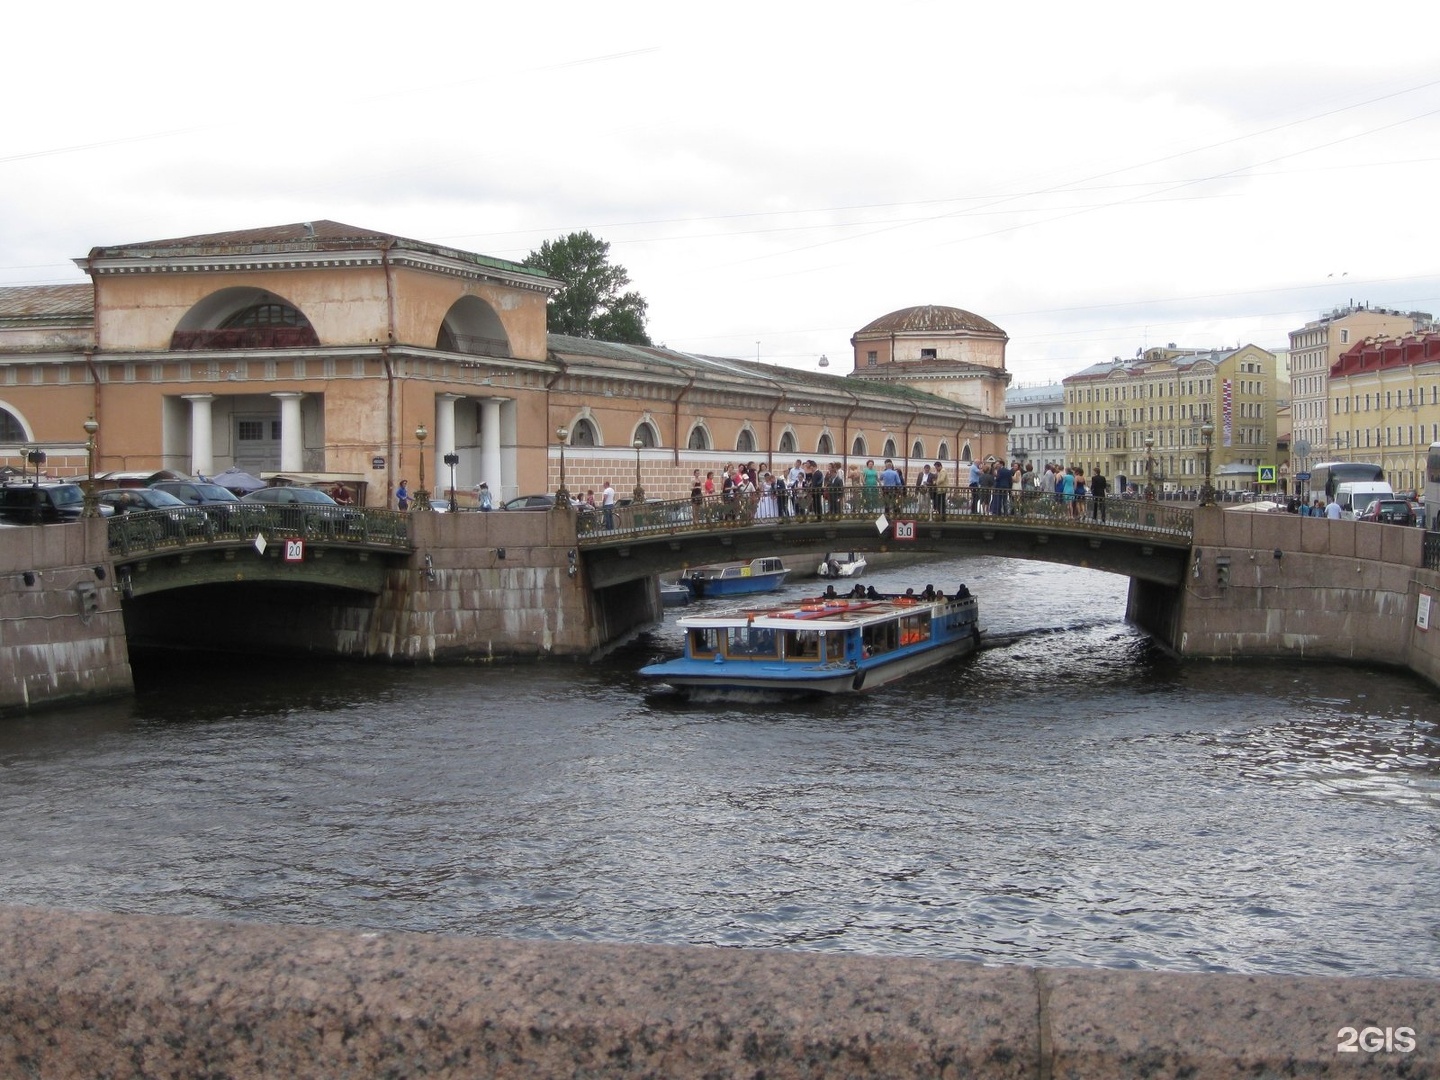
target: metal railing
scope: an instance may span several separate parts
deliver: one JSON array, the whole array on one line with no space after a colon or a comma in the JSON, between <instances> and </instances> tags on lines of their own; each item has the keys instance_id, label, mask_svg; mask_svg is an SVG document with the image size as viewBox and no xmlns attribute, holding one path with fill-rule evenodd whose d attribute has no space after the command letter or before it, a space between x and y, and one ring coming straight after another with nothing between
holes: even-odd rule
<instances>
[{"instance_id":1,"label":"metal railing","mask_svg":"<svg viewBox=\"0 0 1440 1080\"><path fill-rule=\"evenodd\" d=\"M268 543L287 538L298 538L331 544L400 551L411 551L407 513L390 510L306 504L271 505L242 503L128 512L107 519L108 549L112 556L123 557L216 544L233 546L237 542L253 542L262 535Z\"/></svg>"},{"instance_id":2,"label":"metal railing","mask_svg":"<svg viewBox=\"0 0 1440 1080\"><path fill-rule=\"evenodd\" d=\"M818 523L864 522L872 526L882 512L890 520L916 520L931 523L1033 525L1085 532L1148 533L1189 541L1193 534L1193 506L1129 497L1079 498L1029 491L1009 491L1001 497L991 488L948 487L939 503L929 491L886 494L883 490L846 488L837 494L824 491L817 501L813 494L788 495L780 499L743 492L732 497L712 496L700 500L650 501L640 505L615 506L608 518L602 509L581 508L577 515L577 530L581 546L627 537L655 534L706 533L728 528L813 526Z\"/></svg>"}]
</instances>

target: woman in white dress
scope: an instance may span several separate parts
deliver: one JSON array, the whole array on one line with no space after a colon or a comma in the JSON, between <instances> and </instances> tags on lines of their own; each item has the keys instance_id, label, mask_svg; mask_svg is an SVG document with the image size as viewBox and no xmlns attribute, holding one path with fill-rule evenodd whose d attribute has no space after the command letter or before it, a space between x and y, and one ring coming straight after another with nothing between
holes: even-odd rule
<instances>
[{"instance_id":1,"label":"woman in white dress","mask_svg":"<svg viewBox=\"0 0 1440 1080\"><path fill-rule=\"evenodd\" d=\"M767 472L762 475L759 485L760 497L756 505L755 515L756 519L772 519L778 517L778 508L773 486L773 476Z\"/></svg>"}]
</instances>

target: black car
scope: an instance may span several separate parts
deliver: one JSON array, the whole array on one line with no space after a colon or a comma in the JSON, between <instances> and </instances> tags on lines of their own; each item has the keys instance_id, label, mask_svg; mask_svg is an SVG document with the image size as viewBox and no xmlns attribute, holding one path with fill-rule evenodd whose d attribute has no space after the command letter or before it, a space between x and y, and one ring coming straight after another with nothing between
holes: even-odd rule
<instances>
[{"instance_id":1,"label":"black car","mask_svg":"<svg viewBox=\"0 0 1440 1080\"><path fill-rule=\"evenodd\" d=\"M41 483L19 483L0 486L0 522L18 525L63 523L77 520L82 516L84 507L84 493L79 484L45 482ZM108 508L97 507L98 513L108 517L113 511Z\"/></svg>"},{"instance_id":2,"label":"black car","mask_svg":"<svg viewBox=\"0 0 1440 1080\"><path fill-rule=\"evenodd\" d=\"M262 512L246 504L231 491L217 484L201 481L160 481L150 485L149 490L168 493L187 505L201 508L222 529L247 527L259 520Z\"/></svg>"},{"instance_id":3,"label":"black car","mask_svg":"<svg viewBox=\"0 0 1440 1080\"><path fill-rule=\"evenodd\" d=\"M115 515L145 514L143 520L151 524L159 536L179 537L204 535L211 525L204 511L187 505L173 495L150 488L113 488L96 493L96 500L102 507L109 507Z\"/></svg>"}]
</instances>

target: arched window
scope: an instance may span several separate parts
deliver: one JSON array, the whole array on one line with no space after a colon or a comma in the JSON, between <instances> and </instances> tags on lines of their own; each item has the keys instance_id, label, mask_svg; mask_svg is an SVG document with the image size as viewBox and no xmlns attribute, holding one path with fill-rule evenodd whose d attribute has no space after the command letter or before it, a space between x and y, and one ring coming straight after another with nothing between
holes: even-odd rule
<instances>
[{"instance_id":1,"label":"arched window","mask_svg":"<svg viewBox=\"0 0 1440 1080\"><path fill-rule=\"evenodd\" d=\"M968 443L963 446L961 460L965 462L971 462L973 459L970 445Z\"/></svg>"},{"instance_id":2,"label":"arched window","mask_svg":"<svg viewBox=\"0 0 1440 1080\"><path fill-rule=\"evenodd\" d=\"M233 287L212 293L191 307L180 320L171 336L171 349L180 350L312 347L319 345L316 332L304 314L294 305L263 289Z\"/></svg>"},{"instance_id":3,"label":"arched window","mask_svg":"<svg viewBox=\"0 0 1440 1080\"><path fill-rule=\"evenodd\" d=\"M797 452L797 445L793 432L789 431L785 431L782 435L779 442L778 453L785 455L793 454Z\"/></svg>"},{"instance_id":4,"label":"arched window","mask_svg":"<svg viewBox=\"0 0 1440 1080\"><path fill-rule=\"evenodd\" d=\"M645 448L655 448L659 446L659 441L655 430L649 422L642 422L636 427L632 441L632 446L637 441Z\"/></svg>"},{"instance_id":5,"label":"arched window","mask_svg":"<svg viewBox=\"0 0 1440 1080\"><path fill-rule=\"evenodd\" d=\"M897 456L896 444L892 438L887 438L884 448L882 452L882 456L893 459Z\"/></svg>"},{"instance_id":6,"label":"arched window","mask_svg":"<svg viewBox=\"0 0 1440 1080\"><path fill-rule=\"evenodd\" d=\"M867 445L863 436L857 436L853 442L850 455L864 458L868 456Z\"/></svg>"},{"instance_id":7,"label":"arched window","mask_svg":"<svg viewBox=\"0 0 1440 1080\"><path fill-rule=\"evenodd\" d=\"M581 447L596 447L599 442L594 424L588 419L583 418L576 421L572 427L570 445Z\"/></svg>"},{"instance_id":8,"label":"arched window","mask_svg":"<svg viewBox=\"0 0 1440 1080\"><path fill-rule=\"evenodd\" d=\"M912 446L911 457L917 459L922 459L926 457L923 441L917 438Z\"/></svg>"},{"instance_id":9,"label":"arched window","mask_svg":"<svg viewBox=\"0 0 1440 1080\"><path fill-rule=\"evenodd\" d=\"M739 453L754 453L756 449L756 441L753 432L748 428L742 428L737 437L735 450Z\"/></svg>"},{"instance_id":10,"label":"arched window","mask_svg":"<svg viewBox=\"0 0 1440 1080\"><path fill-rule=\"evenodd\" d=\"M0 408L0 443L21 443L26 441L26 436L24 428L19 419L8 410Z\"/></svg>"},{"instance_id":11,"label":"arched window","mask_svg":"<svg viewBox=\"0 0 1440 1080\"><path fill-rule=\"evenodd\" d=\"M221 324L221 329L263 327L286 327L309 326L308 320L295 308L287 304L275 302L268 302L251 306L234 313Z\"/></svg>"},{"instance_id":12,"label":"arched window","mask_svg":"<svg viewBox=\"0 0 1440 1080\"><path fill-rule=\"evenodd\" d=\"M702 450L707 451L711 449L708 431L702 425L697 425L690 430L687 442L687 448L691 450Z\"/></svg>"},{"instance_id":13,"label":"arched window","mask_svg":"<svg viewBox=\"0 0 1440 1080\"><path fill-rule=\"evenodd\" d=\"M823 433L818 440L816 453L824 455L829 455L834 453L832 439L829 433Z\"/></svg>"},{"instance_id":14,"label":"arched window","mask_svg":"<svg viewBox=\"0 0 1440 1080\"><path fill-rule=\"evenodd\" d=\"M939 445L937 452L937 459L943 462L950 460L950 455L947 442L943 441Z\"/></svg>"}]
</instances>

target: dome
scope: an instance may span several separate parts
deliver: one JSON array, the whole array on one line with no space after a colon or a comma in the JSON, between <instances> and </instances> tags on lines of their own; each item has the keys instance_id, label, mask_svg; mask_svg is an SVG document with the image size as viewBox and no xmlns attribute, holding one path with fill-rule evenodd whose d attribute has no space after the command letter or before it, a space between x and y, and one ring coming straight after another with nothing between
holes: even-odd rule
<instances>
[{"instance_id":1,"label":"dome","mask_svg":"<svg viewBox=\"0 0 1440 1080\"><path fill-rule=\"evenodd\" d=\"M921 333L966 331L1004 334L1000 328L988 320L976 314L959 308L937 305L923 305L898 310L876 319L858 331L856 335L872 333Z\"/></svg>"}]
</instances>

